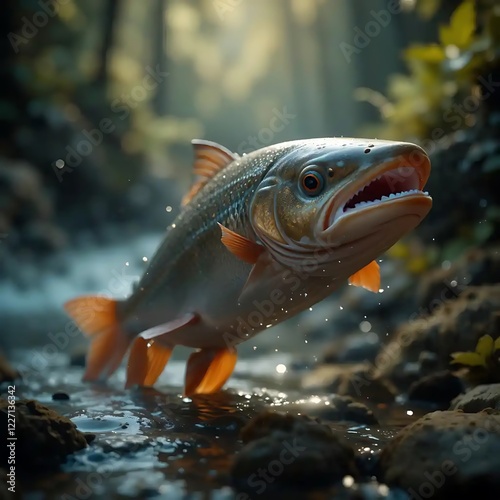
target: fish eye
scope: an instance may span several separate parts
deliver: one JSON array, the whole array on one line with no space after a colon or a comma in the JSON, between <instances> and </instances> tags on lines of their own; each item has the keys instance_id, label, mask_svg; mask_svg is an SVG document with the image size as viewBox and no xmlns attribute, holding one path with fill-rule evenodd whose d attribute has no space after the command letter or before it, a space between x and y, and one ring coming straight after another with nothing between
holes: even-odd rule
<instances>
[{"instance_id":1,"label":"fish eye","mask_svg":"<svg viewBox=\"0 0 500 500\"><path fill-rule=\"evenodd\" d=\"M306 195L311 196L316 196L320 194L323 190L324 186L324 180L322 175L318 172L314 170L307 170L301 175L300 184L303 191Z\"/></svg>"}]
</instances>

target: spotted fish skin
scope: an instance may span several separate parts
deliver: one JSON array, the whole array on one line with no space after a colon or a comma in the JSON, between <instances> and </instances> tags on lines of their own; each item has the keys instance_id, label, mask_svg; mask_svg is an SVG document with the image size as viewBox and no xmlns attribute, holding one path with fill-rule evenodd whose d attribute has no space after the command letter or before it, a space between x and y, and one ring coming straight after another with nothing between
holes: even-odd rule
<instances>
[{"instance_id":1,"label":"spotted fish skin","mask_svg":"<svg viewBox=\"0 0 500 500\"><path fill-rule=\"evenodd\" d=\"M430 163L426 154L415 144L360 139L327 138L293 141L264 148L241 157L214 143L194 140L197 180L132 295L124 301L97 302L90 296L67 302L66 309L93 338L86 375L88 380L107 377L114 371L132 342L126 384L151 385L161 373L174 347L180 345L200 349L189 359L186 374L186 393L213 392L220 389L234 367L237 345L270 326L282 321L320 301L349 279L352 284L377 291L379 282L378 265L373 260L419 223L431 208L432 199L422 191L430 172ZM93 306L105 311L82 325L82 310Z\"/></svg>"}]
</instances>

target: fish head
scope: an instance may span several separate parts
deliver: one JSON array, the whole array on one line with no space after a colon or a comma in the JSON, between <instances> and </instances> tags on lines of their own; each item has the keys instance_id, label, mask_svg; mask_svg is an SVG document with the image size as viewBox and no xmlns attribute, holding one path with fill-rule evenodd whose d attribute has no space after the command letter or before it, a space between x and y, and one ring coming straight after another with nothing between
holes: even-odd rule
<instances>
[{"instance_id":1,"label":"fish head","mask_svg":"<svg viewBox=\"0 0 500 500\"><path fill-rule=\"evenodd\" d=\"M258 186L250 205L250 219L254 232L275 260L288 267L296 267L313 256L318 262L316 273L333 273L340 263L348 273L369 263L420 223L432 206L432 198L423 190L430 173L430 161L424 150L415 144L379 140L328 138L329 139L299 141L284 149L284 154L278 157Z\"/></svg>"}]
</instances>

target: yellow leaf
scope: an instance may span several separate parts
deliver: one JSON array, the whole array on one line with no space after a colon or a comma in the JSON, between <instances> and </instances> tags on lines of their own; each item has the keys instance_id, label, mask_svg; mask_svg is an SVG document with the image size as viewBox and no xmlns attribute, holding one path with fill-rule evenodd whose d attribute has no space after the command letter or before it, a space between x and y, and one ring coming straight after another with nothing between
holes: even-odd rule
<instances>
[{"instance_id":1,"label":"yellow leaf","mask_svg":"<svg viewBox=\"0 0 500 500\"><path fill-rule=\"evenodd\" d=\"M466 0L456 8L452 15L448 26L441 26L439 32L441 44L444 46L453 45L457 46L459 48L465 48L471 43L476 26L476 16L474 0Z\"/></svg>"},{"instance_id":2,"label":"yellow leaf","mask_svg":"<svg viewBox=\"0 0 500 500\"><path fill-rule=\"evenodd\" d=\"M457 364L461 364L469 366L486 366L484 358L475 352L458 352L456 353L452 353L451 355L453 359L451 363Z\"/></svg>"},{"instance_id":3,"label":"yellow leaf","mask_svg":"<svg viewBox=\"0 0 500 500\"><path fill-rule=\"evenodd\" d=\"M430 63L437 63L441 62L446 58L444 48L437 44L421 45L415 44L405 50L404 55L406 59L411 59L418 60Z\"/></svg>"},{"instance_id":4,"label":"yellow leaf","mask_svg":"<svg viewBox=\"0 0 500 500\"><path fill-rule=\"evenodd\" d=\"M499 337L495 340L494 345L494 349L493 349L494 351L499 350L500 350L500 337Z\"/></svg>"},{"instance_id":5,"label":"yellow leaf","mask_svg":"<svg viewBox=\"0 0 500 500\"><path fill-rule=\"evenodd\" d=\"M491 356L494 348L494 342L491 336L487 335L483 335L478 341L475 350L478 354L484 358Z\"/></svg>"}]
</instances>

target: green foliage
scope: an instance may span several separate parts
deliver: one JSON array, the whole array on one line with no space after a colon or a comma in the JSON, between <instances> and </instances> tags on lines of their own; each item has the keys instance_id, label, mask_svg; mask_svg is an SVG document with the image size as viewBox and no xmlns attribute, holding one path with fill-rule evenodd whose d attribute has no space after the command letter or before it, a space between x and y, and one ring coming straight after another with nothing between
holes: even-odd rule
<instances>
[{"instance_id":1,"label":"green foliage","mask_svg":"<svg viewBox=\"0 0 500 500\"><path fill-rule=\"evenodd\" d=\"M478 341L474 352L456 352L451 355L452 359L451 363L461 365L468 369L468 377L472 382L477 384L484 383L495 383L500 382L500 337L495 340L489 335L483 335Z\"/></svg>"},{"instance_id":2,"label":"green foliage","mask_svg":"<svg viewBox=\"0 0 500 500\"><path fill-rule=\"evenodd\" d=\"M462 119L453 119L449 112L462 104L466 98L471 97L478 103L478 111L481 102L477 76L488 72L487 68L497 63L500 57L500 9L486 0L463 0L459 6L455 9L447 24L440 25L435 43L411 45L403 54L409 71L408 75L397 74L390 78L387 97L378 95L376 99L365 89L357 94L358 99L369 101L378 107L385 121L377 131L379 137L406 140L416 140L432 137L432 130L441 129L446 133L474 124L476 119L475 110ZM416 4L420 13L426 17L432 16L439 7L440 1L421 1Z\"/></svg>"}]
</instances>

